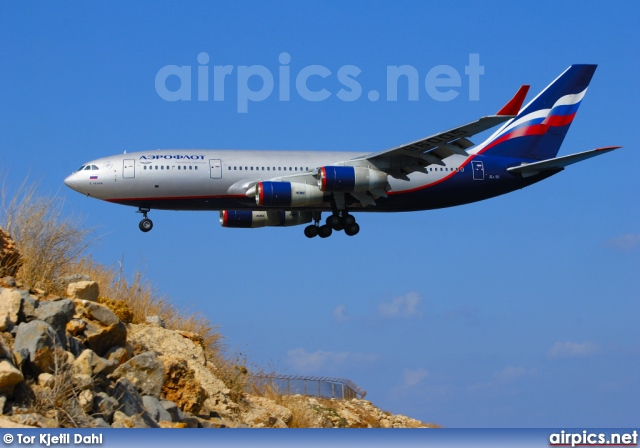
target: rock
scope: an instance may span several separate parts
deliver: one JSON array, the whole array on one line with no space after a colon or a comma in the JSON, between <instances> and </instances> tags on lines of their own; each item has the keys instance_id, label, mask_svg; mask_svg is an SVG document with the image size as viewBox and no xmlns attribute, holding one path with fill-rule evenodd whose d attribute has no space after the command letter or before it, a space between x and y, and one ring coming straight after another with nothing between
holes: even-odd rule
<instances>
[{"instance_id":1,"label":"rock","mask_svg":"<svg viewBox=\"0 0 640 448\"><path fill-rule=\"evenodd\" d=\"M182 417L181 419L181 423L185 424L187 428L199 428L200 424L199 419L192 414L188 412L185 412Z\"/></svg>"},{"instance_id":2,"label":"rock","mask_svg":"<svg viewBox=\"0 0 640 448\"><path fill-rule=\"evenodd\" d=\"M265 409L272 415L277 418L281 420L286 424L290 423L293 417L292 411L285 407L281 406L277 404L272 400L263 397L253 396L248 396L247 398L250 403L257 405Z\"/></svg>"},{"instance_id":3,"label":"rock","mask_svg":"<svg viewBox=\"0 0 640 448\"><path fill-rule=\"evenodd\" d=\"M56 279L54 283L55 283L57 287L61 289L65 289L69 284L84 281L89 281L93 280L88 276L83 274L75 274L73 275L60 277Z\"/></svg>"},{"instance_id":4,"label":"rock","mask_svg":"<svg viewBox=\"0 0 640 448\"><path fill-rule=\"evenodd\" d=\"M108 428L112 427L108 424L108 422L101 418L94 418L91 424L92 429L93 428Z\"/></svg>"},{"instance_id":5,"label":"rock","mask_svg":"<svg viewBox=\"0 0 640 448\"><path fill-rule=\"evenodd\" d=\"M6 404L7 400L7 397L3 395L0 395L0 414L4 414L4 408ZM0 425L1 428L3 426L1 425Z\"/></svg>"},{"instance_id":6,"label":"rock","mask_svg":"<svg viewBox=\"0 0 640 448\"><path fill-rule=\"evenodd\" d=\"M53 383L54 376L52 374L48 373L42 373L37 376L38 381L38 385L42 387L51 387Z\"/></svg>"},{"instance_id":7,"label":"rock","mask_svg":"<svg viewBox=\"0 0 640 448\"><path fill-rule=\"evenodd\" d=\"M340 410L339 415L346 421L349 426L359 425L362 423L360 419L360 418L355 415L350 411L347 409L344 409Z\"/></svg>"},{"instance_id":8,"label":"rock","mask_svg":"<svg viewBox=\"0 0 640 448\"><path fill-rule=\"evenodd\" d=\"M158 358L155 352L151 351L147 351L134 357L121 365L111 374L112 378L126 378L133 384L142 395L148 395L159 398L163 387L165 374L165 368L162 362Z\"/></svg>"},{"instance_id":9,"label":"rock","mask_svg":"<svg viewBox=\"0 0 640 448\"><path fill-rule=\"evenodd\" d=\"M392 428L392 426L389 420L387 419L381 419L380 422L380 427L383 428Z\"/></svg>"},{"instance_id":10,"label":"rock","mask_svg":"<svg viewBox=\"0 0 640 448\"><path fill-rule=\"evenodd\" d=\"M113 346L124 346L126 343L127 333L127 329L125 325L108 307L95 303L87 301L75 301L77 315L83 317L86 322L86 327L84 333L86 337L85 343L101 357Z\"/></svg>"},{"instance_id":11,"label":"rock","mask_svg":"<svg viewBox=\"0 0 640 448\"><path fill-rule=\"evenodd\" d=\"M195 378L194 371L190 369L186 361L173 358L161 357L166 372L165 381L162 387L162 393L165 398L176 403L183 411L196 413L199 412L208 395Z\"/></svg>"},{"instance_id":12,"label":"rock","mask_svg":"<svg viewBox=\"0 0 640 448\"><path fill-rule=\"evenodd\" d=\"M125 378L120 378L117 382L114 391L114 396L118 401L121 406L120 409L124 414L130 417L135 416L139 417L148 426L141 426L144 427L158 427L157 423L151 418L144 408L144 405L141 397L134 385ZM114 417L114 425L115 423L115 415Z\"/></svg>"},{"instance_id":13,"label":"rock","mask_svg":"<svg viewBox=\"0 0 640 448\"><path fill-rule=\"evenodd\" d=\"M160 426L152 420L146 420L140 415L136 415L128 416L122 412L118 411L114 414L113 422L111 426L113 428L157 428Z\"/></svg>"},{"instance_id":14,"label":"rock","mask_svg":"<svg viewBox=\"0 0 640 448\"><path fill-rule=\"evenodd\" d=\"M55 340L55 332L51 326L42 321L36 320L30 322L20 324L17 328L17 332L14 344L14 352L18 360L19 366L26 362L26 367L35 374L50 372L54 366L55 358L54 354L56 345Z\"/></svg>"},{"instance_id":15,"label":"rock","mask_svg":"<svg viewBox=\"0 0 640 448\"><path fill-rule=\"evenodd\" d=\"M84 300L94 302L98 300L99 294L99 287L97 283L93 281L81 281L77 282L71 283L67 285L67 297L73 300Z\"/></svg>"},{"instance_id":16,"label":"rock","mask_svg":"<svg viewBox=\"0 0 640 448\"><path fill-rule=\"evenodd\" d=\"M9 333L0 333L0 359L7 359L14 364L14 356L12 348L14 341Z\"/></svg>"},{"instance_id":17,"label":"rock","mask_svg":"<svg viewBox=\"0 0 640 448\"><path fill-rule=\"evenodd\" d=\"M148 324L160 326L161 328L165 328L165 323L163 319L159 316L146 316L146 321Z\"/></svg>"},{"instance_id":18,"label":"rock","mask_svg":"<svg viewBox=\"0 0 640 448\"><path fill-rule=\"evenodd\" d=\"M215 368L211 363L207 363L205 352L202 346L191 339L180 335L173 331L165 329L155 325L146 325L128 324L128 339L133 346L139 346L154 350L158 353L166 368L169 363L180 360L186 361L188 368L192 370L195 378L200 387L205 390L208 396L202 407L208 411L217 410L221 403L231 402L229 389L215 374ZM179 402L168 397L167 398L177 403Z\"/></svg>"},{"instance_id":19,"label":"rock","mask_svg":"<svg viewBox=\"0 0 640 448\"><path fill-rule=\"evenodd\" d=\"M122 347L112 347L104 356L110 361L115 361L118 367L119 366L124 363L130 359L129 353L126 348Z\"/></svg>"},{"instance_id":20,"label":"rock","mask_svg":"<svg viewBox=\"0 0 640 448\"><path fill-rule=\"evenodd\" d=\"M36 317L40 320L45 322L51 326L55 331L63 347L66 347L66 324L72 319L75 312L75 305L70 299L61 299L60 300L46 301L41 301L35 312Z\"/></svg>"},{"instance_id":21,"label":"rock","mask_svg":"<svg viewBox=\"0 0 640 448\"><path fill-rule=\"evenodd\" d=\"M85 349L83 342L77 338L67 334L67 347L69 351L73 356L78 357Z\"/></svg>"},{"instance_id":22,"label":"rock","mask_svg":"<svg viewBox=\"0 0 640 448\"><path fill-rule=\"evenodd\" d=\"M72 336L76 336L81 335L84 331L86 327L86 322L80 319L71 319L66 325L66 329Z\"/></svg>"},{"instance_id":23,"label":"rock","mask_svg":"<svg viewBox=\"0 0 640 448\"><path fill-rule=\"evenodd\" d=\"M45 428L58 428L59 426L58 421L54 418L45 417L36 413L28 413L24 414L16 414L8 418L15 423L22 425L26 425L34 427Z\"/></svg>"},{"instance_id":24,"label":"rock","mask_svg":"<svg viewBox=\"0 0 640 448\"><path fill-rule=\"evenodd\" d=\"M36 310L39 306L40 302L38 299L31 295L30 295L28 291L20 291L22 298L22 304L21 309L19 315L19 322L29 322L37 318L36 314Z\"/></svg>"},{"instance_id":25,"label":"rock","mask_svg":"<svg viewBox=\"0 0 640 448\"><path fill-rule=\"evenodd\" d=\"M97 355L96 353L89 349L85 349L73 363L74 374L79 375L84 375L93 376L101 373L110 374L116 367L116 363L113 361L109 361Z\"/></svg>"},{"instance_id":26,"label":"rock","mask_svg":"<svg viewBox=\"0 0 640 448\"><path fill-rule=\"evenodd\" d=\"M22 263L21 255L17 248L14 241L9 234L2 229L0 229L0 277L9 276L14 277L17 273Z\"/></svg>"},{"instance_id":27,"label":"rock","mask_svg":"<svg viewBox=\"0 0 640 448\"><path fill-rule=\"evenodd\" d=\"M13 328L18 322L18 315L20 311L22 300L22 295L20 291L11 289L5 289L3 288L0 293L0 331L4 332Z\"/></svg>"},{"instance_id":28,"label":"rock","mask_svg":"<svg viewBox=\"0 0 640 448\"><path fill-rule=\"evenodd\" d=\"M83 301L76 301L76 309L79 314L87 318L104 326L114 325L122 322L113 311L107 307L107 306L89 301L81 300Z\"/></svg>"},{"instance_id":29,"label":"rock","mask_svg":"<svg viewBox=\"0 0 640 448\"><path fill-rule=\"evenodd\" d=\"M163 407L160 401L157 398L147 395L142 396L143 404L145 409L149 414L156 422L165 421L173 421L171 414Z\"/></svg>"},{"instance_id":30,"label":"rock","mask_svg":"<svg viewBox=\"0 0 640 448\"><path fill-rule=\"evenodd\" d=\"M274 417L270 417L267 425L273 428L288 428L288 427L281 419Z\"/></svg>"},{"instance_id":31,"label":"rock","mask_svg":"<svg viewBox=\"0 0 640 448\"><path fill-rule=\"evenodd\" d=\"M14 386L18 384L24 380L22 372L12 365L9 361L5 360L0 360L0 393L10 395L13 391Z\"/></svg>"},{"instance_id":32,"label":"rock","mask_svg":"<svg viewBox=\"0 0 640 448\"><path fill-rule=\"evenodd\" d=\"M1 279L0 280L1 281L6 285L10 287L16 287L17 285L15 278L11 276L6 276Z\"/></svg>"},{"instance_id":33,"label":"rock","mask_svg":"<svg viewBox=\"0 0 640 448\"><path fill-rule=\"evenodd\" d=\"M116 412L120 405L118 401L114 398L103 392L100 392L94 395L93 402L93 410L94 416L100 417L109 422L113 420L114 413Z\"/></svg>"},{"instance_id":34,"label":"rock","mask_svg":"<svg viewBox=\"0 0 640 448\"><path fill-rule=\"evenodd\" d=\"M134 317L132 309L129 306L124 300L117 300L109 298L104 298L100 297L97 302L109 308L122 322L127 323L131 323Z\"/></svg>"},{"instance_id":35,"label":"rock","mask_svg":"<svg viewBox=\"0 0 640 448\"><path fill-rule=\"evenodd\" d=\"M127 331L126 327L122 322L118 321L119 322L113 325L105 326L91 322L87 322L87 327L85 331L86 339L84 343L97 353L102 356L113 346L123 346L126 342Z\"/></svg>"},{"instance_id":36,"label":"rock","mask_svg":"<svg viewBox=\"0 0 640 448\"><path fill-rule=\"evenodd\" d=\"M94 380L91 376L82 374L75 374L72 379L73 384L77 391L78 390L91 389L95 386Z\"/></svg>"},{"instance_id":37,"label":"rock","mask_svg":"<svg viewBox=\"0 0 640 448\"><path fill-rule=\"evenodd\" d=\"M92 411L93 405L94 393L90 389L86 389L81 391L78 395L78 403L85 413L89 413Z\"/></svg>"},{"instance_id":38,"label":"rock","mask_svg":"<svg viewBox=\"0 0 640 448\"><path fill-rule=\"evenodd\" d=\"M172 422L177 422L181 420L182 414L178 406L174 402L166 400L160 400L161 406L170 414Z\"/></svg>"},{"instance_id":39,"label":"rock","mask_svg":"<svg viewBox=\"0 0 640 448\"><path fill-rule=\"evenodd\" d=\"M255 427L259 425L267 426L269 422L269 418L272 417L268 411L262 407L257 405L253 405L246 411L242 415L242 420L251 426Z\"/></svg>"}]
</instances>

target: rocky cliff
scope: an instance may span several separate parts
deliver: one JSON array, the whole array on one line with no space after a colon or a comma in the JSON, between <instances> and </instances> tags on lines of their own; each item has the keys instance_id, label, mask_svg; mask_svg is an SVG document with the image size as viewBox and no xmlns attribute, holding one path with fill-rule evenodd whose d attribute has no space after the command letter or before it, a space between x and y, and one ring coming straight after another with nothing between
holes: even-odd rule
<instances>
[{"instance_id":1,"label":"rocky cliff","mask_svg":"<svg viewBox=\"0 0 640 448\"><path fill-rule=\"evenodd\" d=\"M162 319L150 315L145 323L132 323L132 313L126 302L101 297L99 285L86 276L76 275L58 279L58 289L66 290L65 296L51 295L23 284L14 277L19 269L19 255L8 234L0 234L0 270L5 276L0 279L0 412L0 426L71 427L213 427L428 427L421 422L404 416L387 414L364 400L332 400L296 395L288 396L269 391L253 394L247 389L248 381L241 382L242 392L229 386L215 359L211 359L201 337L195 333L165 328ZM238 368L237 376L248 375L246 369Z\"/></svg>"}]
</instances>

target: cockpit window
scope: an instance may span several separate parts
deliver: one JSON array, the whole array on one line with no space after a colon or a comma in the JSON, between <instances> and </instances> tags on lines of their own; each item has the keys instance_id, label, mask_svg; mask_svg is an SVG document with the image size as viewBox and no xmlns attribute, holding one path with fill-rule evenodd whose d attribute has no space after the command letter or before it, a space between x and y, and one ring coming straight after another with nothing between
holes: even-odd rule
<instances>
[{"instance_id":1,"label":"cockpit window","mask_svg":"<svg viewBox=\"0 0 640 448\"><path fill-rule=\"evenodd\" d=\"M85 167L85 165L81 166L77 171L80 171L84 169Z\"/></svg>"},{"instance_id":2,"label":"cockpit window","mask_svg":"<svg viewBox=\"0 0 640 448\"><path fill-rule=\"evenodd\" d=\"M91 165L91 169L94 170L98 170L98 167L94 165Z\"/></svg>"},{"instance_id":3,"label":"cockpit window","mask_svg":"<svg viewBox=\"0 0 640 448\"><path fill-rule=\"evenodd\" d=\"M85 170L91 170L91 166L89 165L88 164L85 168Z\"/></svg>"}]
</instances>

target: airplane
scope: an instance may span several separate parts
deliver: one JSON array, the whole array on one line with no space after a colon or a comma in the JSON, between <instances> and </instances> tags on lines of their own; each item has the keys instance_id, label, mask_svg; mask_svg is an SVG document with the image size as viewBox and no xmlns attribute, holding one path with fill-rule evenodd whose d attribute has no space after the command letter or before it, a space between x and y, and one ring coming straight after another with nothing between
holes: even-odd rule
<instances>
[{"instance_id":1,"label":"airplane","mask_svg":"<svg viewBox=\"0 0 640 448\"><path fill-rule=\"evenodd\" d=\"M149 232L154 225L147 215L152 210L219 210L221 226L231 228L307 225L304 230L305 236L327 238L335 231L342 231L351 237L361 229L352 212L393 212L427 210L455 206L483 200L526 187L556 174L567 166L620 148L613 146L557 157L559 149L580 105L597 65L580 64L570 66L523 108L529 85L523 85L511 100L496 113L417 141L375 153L346 152L226 150L155 150L115 155L88 162L65 179L64 183L77 192L109 202L136 207L143 217L139 224L140 231ZM474 145L469 137L501 124L500 128L482 143ZM321 225L322 212L330 212L325 222Z\"/></svg>"}]
</instances>

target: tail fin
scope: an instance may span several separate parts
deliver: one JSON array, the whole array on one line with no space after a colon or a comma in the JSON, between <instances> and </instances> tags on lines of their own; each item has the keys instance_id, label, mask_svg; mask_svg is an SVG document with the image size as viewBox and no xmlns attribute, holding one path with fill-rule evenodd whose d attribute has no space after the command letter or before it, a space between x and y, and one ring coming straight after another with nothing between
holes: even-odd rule
<instances>
[{"instance_id":1,"label":"tail fin","mask_svg":"<svg viewBox=\"0 0 640 448\"><path fill-rule=\"evenodd\" d=\"M597 65L572 65L566 70L520 111L517 116L504 125L485 142L476 148L475 153L485 153L489 155L504 156L540 160L551 158L556 156L575 115L595 70Z\"/></svg>"}]
</instances>

